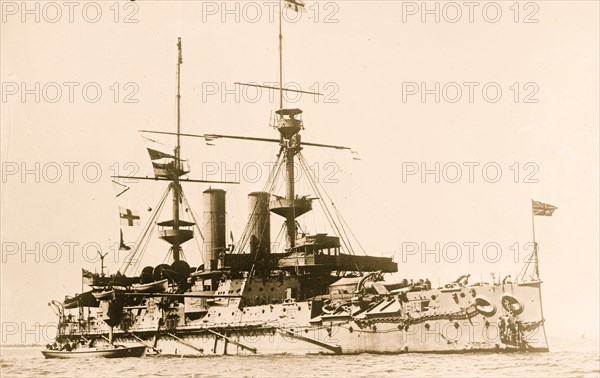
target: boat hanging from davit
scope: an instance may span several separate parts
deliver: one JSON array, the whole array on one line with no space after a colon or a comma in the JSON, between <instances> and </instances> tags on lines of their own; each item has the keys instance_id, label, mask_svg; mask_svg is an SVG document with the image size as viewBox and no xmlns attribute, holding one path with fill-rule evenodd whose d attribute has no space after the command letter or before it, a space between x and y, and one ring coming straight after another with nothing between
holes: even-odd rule
<instances>
[{"instance_id":1,"label":"boat hanging from davit","mask_svg":"<svg viewBox=\"0 0 600 378\"><path fill-rule=\"evenodd\" d=\"M165 189L123 266L113 275L104 275L104 265L99 274L83 271L84 278L92 290L50 303L58 315L57 346L87 341L99 348L135 343L143 345L149 354L178 355L218 355L298 353L321 354L496 351L501 352L548 352L542 307L536 243L531 257L514 281L499 278L490 282L469 283L469 275L458 274L455 281L435 289L429 280L393 282L385 276L398 271L398 265L390 258L357 254L349 237L348 226L316 179L307 179L313 193L297 194L295 167L300 166L305 177L311 178L313 173L302 152L303 148L331 148L344 151L348 147L307 142L299 138L304 126L301 109L286 107L283 100L282 24L280 7L279 38L279 86L266 88L279 90L279 109L275 111L272 127L279 133L275 139L215 134L182 134L179 114L182 55L181 38L177 44L177 119L175 132L142 130L143 135L171 135L177 141L171 149L154 143L148 150L155 176L136 179L165 182ZM214 186L232 184L190 179L188 161L182 158L180 138L203 137L207 142L230 139L276 144L280 147L270 177L261 190L248 194L248 221L239 239L227 244L226 191ZM142 259L153 229L170 247L167 253L170 263L143 267ZM336 234L314 233L301 229L297 219L312 211L316 200ZM212 184L203 193L203 216L200 224L192 211L182 187L182 183ZM202 237L203 266L191 267L185 260L183 244L197 237ZM272 247L271 218L282 220L285 248L279 251ZM533 201L532 215L552 216L555 206ZM129 225L140 220L131 211L121 208L121 221ZM281 0L294 11L301 11L302 3L297 0ZM160 220L167 212L170 202L170 219ZM116 180L132 177L114 176ZM276 192L281 185L285 193Z\"/></svg>"}]
</instances>

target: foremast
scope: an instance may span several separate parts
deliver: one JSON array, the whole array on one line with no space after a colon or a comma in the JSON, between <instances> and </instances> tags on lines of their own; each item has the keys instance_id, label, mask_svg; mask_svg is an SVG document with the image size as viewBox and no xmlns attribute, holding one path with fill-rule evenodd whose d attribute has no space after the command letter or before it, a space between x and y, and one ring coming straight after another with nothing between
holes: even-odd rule
<instances>
[{"instance_id":1,"label":"foremast","mask_svg":"<svg viewBox=\"0 0 600 378\"><path fill-rule=\"evenodd\" d=\"M172 194L172 220L159 223L170 228L166 228L160 231L160 238L171 244L172 256L174 262L181 260L181 245L187 241L193 238L193 229L181 229L180 210L180 206L182 199L182 190L180 182L180 177L189 172L183 165L181 157L181 146L180 142L181 126L181 114L180 110L181 106L181 65L183 65L181 36L177 43L178 50L177 67L177 85L176 104L177 108L176 115L176 144L174 150L174 168L168 171L167 178L171 180L170 187ZM186 222L186 226L189 226L189 222Z\"/></svg>"},{"instance_id":2,"label":"foremast","mask_svg":"<svg viewBox=\"0 0 600 378\"><path fill-rule=\"evenodd\" d=\"M139 260L134 264L134 258L148 245L144 241L149 233L150 228L155 225L159 227L158 233L160 238L171 244L170 252L172 256L173 263L177 263L185 257L182 252L181 245L194 237L194 227L199 228L180 183L238 184L234 181L221 181L193 179L181 176L187 175L190 171L187 160L182 159L180 139L181 139L181 67L183 63L181 38L179 36L177 44L178 51L176 79L177 83L176 104L176 132L138 130L142 133L150 133L172 135L176 135L176 145L166 152L161 150L164 146L154 146L161 143L146 137L146 139L156 145L147 148L151 159L155 177L141 176L124 176L116 175L111 177L115 179L131 179L157 181L169 181L169 184L154 210L140 237L136 243L136 247L125 262L119 271L124 274L132 267L139 266ZM172 198L172 219L155 222L170 194ZM190 214L192 221L181 219L181 209L182 203ZM188 265L183 263L178 266Z\"/></svg>"},{"instance_id":3,"label":"foremast","mask_svg":"<svg viewBox=\"0 0 600 378\"><path fill-rule=\"evenodd\" d=\"M176 139L176 145L174 153L176 164L180 164L181 159L180 142L180 117L181 95L180 90L181 78L182 50L181 39L179 36L177 45L178 49L177 72L177 90L176 101L177 105L176 128L177 132ZM172 184L173 196L173 206L172 210L173 214L173 230L175 234L180 234L179 231L179 208L181 187L179 181L179 176L174 175ZM183 238L174 238L172 243L173 257L173 261L179 261L180 257L180 245L182 242Z\"/></svg>"}]
</instances>

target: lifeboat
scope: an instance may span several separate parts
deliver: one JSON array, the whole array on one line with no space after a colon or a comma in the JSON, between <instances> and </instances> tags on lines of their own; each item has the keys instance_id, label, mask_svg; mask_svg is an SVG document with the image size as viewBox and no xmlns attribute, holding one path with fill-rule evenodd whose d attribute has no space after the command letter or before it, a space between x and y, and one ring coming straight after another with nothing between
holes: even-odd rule
<instances>
[{"instance_id":1,"label":"lifeboat","mask_svg":"<svg viewBox=\"0 0 600 378\"><path fill-rule=\"evenodd\" d=\"M115 295L116 293L114 289L110 289L112 290L97 291L93 291L92 294L97 300L108 300L115 299Z\"/></svg>"},{"instance_id":2,"label":"lifeboat","mask_svg":"<svg viewBox=\"0 0 600 378\"><path fill-rule=\"evenodd\" d=\"M168 279L163 279L163 280L142 284L133 284L132 287L135 292L148 292L157 293L166 291L168 288Z\"/></svg>"}]
</instances>

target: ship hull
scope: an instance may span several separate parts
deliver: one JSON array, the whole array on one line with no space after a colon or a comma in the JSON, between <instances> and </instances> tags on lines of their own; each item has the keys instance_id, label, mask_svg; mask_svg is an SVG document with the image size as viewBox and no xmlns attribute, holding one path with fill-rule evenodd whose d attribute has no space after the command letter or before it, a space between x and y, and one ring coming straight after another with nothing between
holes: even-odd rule
<instances>
[{"instance_id":1,"label":"ship hull","mask_svg":"<svg viewBox=\"0 0 600 378\"><path fill-rule=\"evenodd\" d=\"M319 311L315 317L315 301L306 301L242 307L236 302L209 307L205 315L192 321L182 305L168 314L157 308L153 312L140 310L130 326L114 330L113 339L119 343L142 342L152 352L164 355L187 355L191 356L214 355L294 354L420 353L526 352L548 352L541 303L541 281L529 283L451 287L377 296L366 305L349 303L344 311L333 312ZM100 338L107 330L100 328L83 332L68 332L60 336L67 339L81 335ZM157 320L178 318L164 323Z\"/></svg>"}]
</instances>

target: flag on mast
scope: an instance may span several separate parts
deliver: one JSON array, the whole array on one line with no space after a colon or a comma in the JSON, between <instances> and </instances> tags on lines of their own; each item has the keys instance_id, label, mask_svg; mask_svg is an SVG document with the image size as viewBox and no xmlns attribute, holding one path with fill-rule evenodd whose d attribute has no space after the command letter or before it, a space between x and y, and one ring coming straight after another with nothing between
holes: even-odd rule
<instances>
[{"instance_id":1,"label":"flag on mast","mask_svg":"<svg viewBox=\"0 0 600 378\"><path fill-rule=\"evenodd\" d=\"M305 6L304 2L300 0L284 0L284 7L287 8L291 9L297 12L303 11Z\"/></svg>"},{"instance_id":2,"label":"flag on mast","mask_svg":"<svg viewBox=\"0 0 600 378\"><path fill-rule=\"evenodd\" d=\"M120 233L120 242L119 249L122 250L129 250L132 248L125 244L123 237L123 232L121 228Z\"/></svg>"},{"instance_id":3,"label":"flag on mast","mask_svg":"<svg viewBox=\"0 0 600 378\"><path fill-rule=\"evenodd\" d=\"M83 268L82 269L82 283L86 285L91 286L93 285L93 273Z\"/></svg>"},{"instance_id":4,"label":"flag on mast","mask_svg":"<svg viewBox=\"0 0 600 378\"><path fill-rule=\"evenodd\" d=\"M121 225L128 226L136 226L140 225L140 217L138 213L133 210L119 206L119 215L120 217Z\"/></svg>"},{"instance_id":5,"label":"flag on mast","mask_svg":"<svg viewBox=\"0 0 600 378\"><path fill-rule=\"evenodd\" d=\"M152 139L144 137L148 145L147 148L154 171L155 177L160 177L169 178L175 176L180 176L189 172L189 167L187 161L182 159L177 159L175 155L175 147L166 145Z\"/></svg>"},{"instance_id":6,"label":"flag on mast","mask_svg":"<svg viewBox=\"0 0 600 378\"><path fill-rule=\"evenodd\" d=\"M543 203L538 201L532 200L532 207L533 215L538 216L552 216L553 212L558 208L552 205Z\"/></svg>"}]
</instances>

